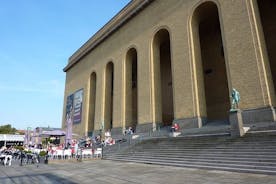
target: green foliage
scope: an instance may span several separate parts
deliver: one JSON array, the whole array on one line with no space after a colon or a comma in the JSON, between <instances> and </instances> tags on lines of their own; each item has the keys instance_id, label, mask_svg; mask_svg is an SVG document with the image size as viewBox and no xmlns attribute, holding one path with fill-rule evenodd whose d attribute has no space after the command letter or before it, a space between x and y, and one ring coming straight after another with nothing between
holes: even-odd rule
<instances>
[{"instance_id":1,"label":"green foliage","mask_svg":"<svg viewBox=\"0 0 276 184\"><path fill-rule=\"evenodd\" d=\"M47 139L42 139L42 145L47 145L49 141L50 144L51 142L51 140L46 138Z\"/></svg>"},{"instance_id":2,"label":"green foliage","mask_svg":"<svg viewBox=\"0 0 276 184\"><path fill-rule=\"evenodd\" d=\"M47 143L45 139L42 140L42 145L46 145Z\"/></svg>"},{"instance_id":3,"label":"green foliage","mask_svg":"<svg viewBox=\"0 0 276 184\"><path fill-rule=\"evenodd\" d=\"M15 134L17 130L14 128L9 124L5 125L0 126L0 134Z\"/></svg>"},{"instance_id":4,"label":"green foliage","mask_svg":"<svg viewBox=\"0 0 276 184\"><path fill-rule=\"evenodd\" d=\"M47 155L47 152L45 151L40 151L39 156L43 156L42 157Z\"/></svg>"},{"instance_id":5,"label":"green foliage","mask_svg":"<svg viewBox=\"0 0 276 184\"><path fill-rule=\"evenodd\" d=\"M20 151L24 150L23 146L15 146L15 149L22 150Z\"/></svg>"}]
</instances>

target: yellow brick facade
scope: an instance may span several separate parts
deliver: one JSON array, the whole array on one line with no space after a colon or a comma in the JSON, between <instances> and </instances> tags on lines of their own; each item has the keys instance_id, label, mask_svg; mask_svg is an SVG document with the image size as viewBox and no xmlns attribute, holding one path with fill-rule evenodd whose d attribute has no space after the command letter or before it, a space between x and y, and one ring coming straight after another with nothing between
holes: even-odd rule
<instances>
[{"instance_id":1,"label":"yellow brick facade","mask_svg":"<svg viewBox=\"0 0 276 184\"><path fill-rule=\"evenodd\" d=\"M154 39L169 40L169 46L164 48L170 51L171 74L172 82L167 84L172 86L173 100L173 121L178 122L184 127L200 127L208 122L208 114L212 113L210 109L216 109L215 99L208 99L204 84L207 80L205 75L209 72L213 75L216 71L203 66L202 54L206 50L201 50L203 41L199 39L200 32L197 28L201 21L205 21L205 15L217 17L212 12L217 9L219 23L221 34L221 53L222 60L225 64L227 89L228 93L226 102L230 105L231 101L229 96L233 87L240 91L241 99L239 106L243 113L245 123L268 121L275 121L275 112L274 107L276 103L275 90L273 83L276 79L272 68L276 67L269 62L272 56L268 56L265 39L258 6L263 1L251 0L168 0L155 0L151 1L139 0L133 0L94 36L75 53L70 57L68 65L63 69L66 73L66 80L62 127L66 128L66 102L67 96L80 89L84 89L81 123L73 125L73 132L82 135L87 135L91 132L100 130L102 128L107 129L108 124L105 120L111 115L107 112L108 91L111 87L107 81L108 73L106 69L108 63L113 63L113 95L109 96L112 101L111 114L113 131L122 132L122 129L127 127L126 123L128 106L126 104L126 88L127 84L126 55L129 50L134 48L137 53L137 130L142 131L153 130L162 123L162 104L158 101L162 96L162 89L155 86L160 84L162 76L156 74L159 70L155 68L155 59L160 56L155 54ZM91 89L91 76L93 72L96 77L96 90ZM92 91L96 91L94 104L89 103L93 97ZM126 22L124 18L135 12ZM214 117L218 110L213 110ZM105 39L101 40L105 35L109 35ZM212 51L206 51L208 56ZM91 116L91 109L95 109ZM230 109L229 105L223 106ZM110 32L111 27L115 29ZM88 124L94 122L93 126ZM211 81L210 86L214 85ZM211 56L215 58L220 56Z\"/></svg>"}]
</instances>

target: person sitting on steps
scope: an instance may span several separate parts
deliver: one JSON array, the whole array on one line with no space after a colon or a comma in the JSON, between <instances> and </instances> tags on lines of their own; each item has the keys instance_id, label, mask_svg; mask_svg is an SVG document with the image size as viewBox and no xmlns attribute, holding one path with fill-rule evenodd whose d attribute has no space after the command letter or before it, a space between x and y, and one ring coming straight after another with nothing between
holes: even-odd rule
<instances>
[{"instance_id":1,"label":"person sitting on steps","mask_svg":"<svg viewBox=\"0 0 276 184\"><path fill-rule=\"evenodd\" d=\"M174 132L178 132L180 128L178 124L176 123L174 123L171 128L171 131Z\"/></svg>"}]
</instances>

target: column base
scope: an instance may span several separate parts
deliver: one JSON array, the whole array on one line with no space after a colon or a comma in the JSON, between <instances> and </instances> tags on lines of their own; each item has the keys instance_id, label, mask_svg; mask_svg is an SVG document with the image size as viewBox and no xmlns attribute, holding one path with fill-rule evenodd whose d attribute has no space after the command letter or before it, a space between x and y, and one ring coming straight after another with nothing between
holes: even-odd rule
<instances>
[{"instance_id":1,"label":"column base","mask_svg":"<svg viewBox=\"0 0 276 184\"><path fill-rule=\"evenodd\" d=\"M142 124L138 124L136 127L135 133L144 133L148 132L153 131L153 123L146 123Z\"/></svg>"},{"instance_id":2,"label":"column base","mask_svg":"<svg viewBox=\"0 0 276 184\"><path fill-rule=\"evenodd\" d=\"M101 135L101 131L99 130L94 130L93 132L93 136Z\"/></svg>"},{"instance_id":3,"label":"column base","mask_svg":"<svg viewBox=\"0 0 276 184\"><path fill-rule=\"evenodd\" d=\"M172 122L175 123L179 124L180 128L183 129L196 128L200 128L207 123L207 119L202 117L196 117L192 118L188 118L180 119L176 119Z\"/></svg>"},{"instance_id":4,"label":"column base","mask_svg":"<svg viewBox=\"0 0 276 184\"><path fill-rule=\"evenodd\" d=\"M111 136L118 136L123 135L123 128L121 127L115 127L117 128L112 128L111 131Z\"/></svg>"},{"instance_id":5,"label":"column base","mask_svg":"<svg viewBox=\"0 0 276 184\"><path fill-rule=\"evenodd\" d=\"M231 137L240 137L244 135L245 133L243 127L243 123L242 114L241 110L237 109L233 110L232 109L229 113L229 119L231 127L230 129L231 131Z\"/></svg>"}]
</instances>

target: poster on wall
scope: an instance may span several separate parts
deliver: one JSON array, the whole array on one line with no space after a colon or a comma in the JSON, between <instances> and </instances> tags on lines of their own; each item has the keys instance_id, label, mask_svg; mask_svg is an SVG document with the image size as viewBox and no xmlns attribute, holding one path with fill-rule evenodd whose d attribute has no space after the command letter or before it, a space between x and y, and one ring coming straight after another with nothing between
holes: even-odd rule
<instances>
[{"instance_id":1,"label":"poster on wall","mask_svg":"<svg viewBox=\"0 0 276 184\"><path fill-rule=\"evenodd\" d=\"M71 142L72 136L72 131L73 115L73 109L74 99L74 95L72 94L68 96L67 95L66 110L66 145Z\"/></svg>"},{"instance_id":2,"label":"poster on wall","mask_svg":"<svg viewBox=\"0 0 276 184\"><path fill-rule=\"evenodd\" d=\"M71 95L67 96L66 109L66 119L68 115L68 119L71 115L72 118L73 109L73 106L74 96L72 93Z\"/></svg>"},{"instance_id":3,"label":"poster on wall","mask_svg":"<svg viewBox=\"0 0 276 184\"><path fill-rule=\"evenodd\" d=\"M81 122L82 110L83 93L83 89L81 89L77 91L74 94L74 101L73 116L73 123L76 124Z\"/></svg>"}]
</instances>

